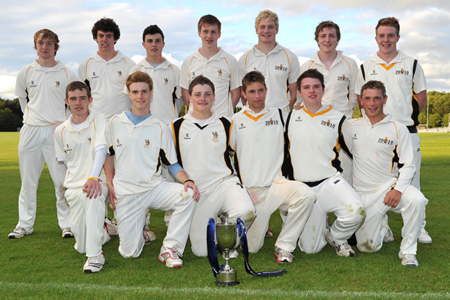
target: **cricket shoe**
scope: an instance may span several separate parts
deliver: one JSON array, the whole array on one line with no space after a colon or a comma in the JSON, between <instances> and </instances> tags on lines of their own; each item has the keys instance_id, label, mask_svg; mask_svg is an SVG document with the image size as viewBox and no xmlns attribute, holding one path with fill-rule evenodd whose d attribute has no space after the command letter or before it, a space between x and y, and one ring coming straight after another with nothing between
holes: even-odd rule
<instances>
[{"instance_id":1,"label":"cricket shoe","mask_svg":"<svg viewBox=\"0 0 450 300\"><path fill-rule=\"evenodd\" d=\"M24 229L20 227L16 227L13 232L8 235L8 238L11 239L19 239L25 236L26 235L30 235L33 231L32 229L30 232L26 232L25 229Z\"/></svg>"},{"instance_id":2,"label":"cricket shoe","mask_svg":"<svg viewBox=\"0 0 450 300\"><path fill-rule=\"evenodd\" d=\"M174 249L162 246L160 252L158 259L162 262L166 264L167 267L174 268L181 268L183 263L180 257L181 255L176 251Z\"/></svg>"},{"instance_id":3,"label":"cricket shoe","mask_svg":"<svg viewBox=\"0 0 450 300\"><path fill-rule=\"evenodd\" d=\"M277 263L292 263L294 257L291 252L287 251L277 247L275 247L275 255Z\"/></svg>"},{"instance_id":4,"label":"cricket shoe","mask_svg":"<svg viewBox=\"0 0 450 300\"><path fill-rule=\"evenodd\" d=\"M419 264L417 260L415 255L413 254L402 254L400 251L399 253L399 257L402 261L401 260L402 265L403 265L407 267L417 267Z\"/></svg>"},{"instance_id":5,"label":"cricket shoe","mask_svg":"<svg viewBox=\"0 0 450 300\"><path fill-rule=\"evenodd\" d=\"M420 232L420 234L418 238L418 242L424 244L430 244L432 243L432 239L428 233L423 227Z\"/></svg>"},{"instance_id":6,"label":"cricket shoe","mask_svg":"<svg viewBox=\"0 0 450 300\"><path fill-rule=\"evenodd\" d=\"M117 236L118 234L118 228L117 224L112 223L110 219L105 217L104 226L109 236Z\"/></svg>"},{"instance_id":7,"label":"cricket shoe","mask_svg":"<svg viewBox=\"0 0 450 300\"><path fill-rule=\"evenodd\" d=\"M274 235L274 233L269 227L265 235L266 238L273 237Z\"/></svg>"},{"instance_id":8,"label":"cricket shoe","mask_svg":"<svg viewBox=\"0 0 450 300\"><path fill-rule=\"evenodd\" d=\"M65 238L73 238L74 236L73 232L72 232L70 227L67 227L63 229L62 232L62 237Z\"/></svg>"},{"instance_id":9,"label":"cricket shoe","mask_svg":"<svg viewBox=\"0 0 450 300\"><path fill-rule=\"evenodd\" d=\"M394 240L393 232L392 231L388 225L386 233L383 239L383 242L386 243L393 242Z\"/></svg>"},{"instance_id":10,"label":"cricket shoe","mask_svg":"<svg viewBox=\"0 0 450 300\"><path fill-rule=\"evenodd\" d=\"M144 229L143 231L143 235L145 244L148 244L153 241L157 238L154 232L148 229Z\"/></svg>"},{"instance_id":11,"label":"cricket shoe","mask_svg":"<svg viewBox=\"0 0 450 300\"><path fill-rule=\"evenodd\" d=\"M351 247L346 241L341 244L337 244L333 239L331 235L330 230L328 230L325 235L325 238L328 244L335 248L336 252L339 256L348 257L353 257L355 256L355 252L354 251Z\"/></svg>"},{"instance_id":12,"label":"cricket shoe","mask_svg":"<svg viewBox=\"0 0 450 300\"><path fill-rule=\"evenodd\" d=\"M85 274L86 273L95 273L100 272L103 268L104 263L105 265L105 258L103 253L100 254L100 255L88 258L83 268Z\"/></svg>"}]
</instances>

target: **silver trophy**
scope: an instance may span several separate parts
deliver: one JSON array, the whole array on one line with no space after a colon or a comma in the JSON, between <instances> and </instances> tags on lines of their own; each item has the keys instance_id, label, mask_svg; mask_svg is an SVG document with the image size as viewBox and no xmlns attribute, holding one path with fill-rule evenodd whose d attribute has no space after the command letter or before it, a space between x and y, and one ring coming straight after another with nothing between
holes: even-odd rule
<instances>
[{"instance_id":1,"label":"silver trophy","mask_svg":"<svg viewBox=\"0 0 450 300\"><path fill-rule=\"evenodd\" d=\"M230 251L239 247L240 243L240 239L239 235L238 226L236 222L230 222L227 216L221 216L221 223L216 223L216 235L217 243L219 247L222 251L224 255L225 261L225 265L220 270L217 277L216 285L223 286L233 286L239 284L239 281L237 281L237 271L231 268L229 261L230 260L229 255Z\"/></svg>"}]
</instances>

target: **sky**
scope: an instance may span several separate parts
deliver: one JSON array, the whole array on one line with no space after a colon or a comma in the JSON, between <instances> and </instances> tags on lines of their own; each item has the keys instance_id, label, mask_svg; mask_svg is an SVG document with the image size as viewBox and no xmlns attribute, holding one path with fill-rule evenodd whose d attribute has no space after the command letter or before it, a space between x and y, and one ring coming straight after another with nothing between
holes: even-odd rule
<instances>
[{"instance_id":1,"label":"sky","mask_svg":"<svg viewBox=\"0 0 450 300\"><path fill-rule=\"evenodd\" d=\"M325 0L318 1L310 0L239 0L217 1L194 0L188 1L156 0L123 0L119 1L87 0L73 0L67 1L55 0L37 1L23 0L19 2L0 0L0 35L2 39L0 50L0 97L4 99L15 99L14 90L16 77L19 70L37 58L36 52L33 48L33 34L40 29L47 27L59 35L60 45L56 58L76 73L80 62L92 55L98 48L92 37L91 30L94 23L102 17L113 18L120 27L121 37L115 47L138 63L144 56L145 51L141 44L143 29L152 24L157 24L164 32L166 44L162 54L180 67L183 60L202 45L197 32L197 23L200 17L207 14L214 14L222 23L222 33L218 45L237 58L258 42L253 21L261 10L270 9L278 14L280 22L279 32L277 38L278 43L294 52L302 64L318 50L314 37L314 29L321 21L332 20L340 26L341 34L338 50L343 50L345 55L352 57L359 64L371 57L377 50L375 39L375 27L379 19L393 15L400 20L401 27L398 48L407 54L418 59L424 70L429 90L450 92L450 39L447 35L450 31L450 1L446 0L343 0L339 1Z\"/></svg>"}]
</instances>

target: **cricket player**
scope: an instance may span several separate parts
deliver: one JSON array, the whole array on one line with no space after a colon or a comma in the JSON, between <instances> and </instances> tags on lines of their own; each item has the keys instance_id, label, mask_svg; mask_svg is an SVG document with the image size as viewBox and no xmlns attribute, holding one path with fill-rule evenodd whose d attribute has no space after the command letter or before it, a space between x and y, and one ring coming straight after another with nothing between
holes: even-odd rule
<instances>
[{"instance_id":1,"label":"cricket player","mask_svg":"<svg viewBox=\"0 0 450 300\"><path fill-rule=\"evenodd\" d=\"M145 216L147 209L174 210L158 259L169 267L177 268L182 267L181 257L184 251L188 236L192 217L198 200L200 196L198 189L193 180L189 179L178 163L173 141L169 128L160 122L150 111L150 102L152 95L152 80L148 74L138 71L129 76L126 84L132 104L131 111L124 112L112 118L108 127L107 138L110 156L106 158L105 169L111 204L114 211L117 222L120 241L119 252L124 257L138 257L144 248L144 239L142 232L145 222ZM161 175L161 163L168 165L171 172L181 184L166 182Z\"/></svg>"},{"instance_id":2,"label":"cricket player","mask_svg":"<svg viewBox=\"0 0 450 300\"><path fill-rule=\"evenodd\" d=\"M360 103L365 112L363 117L352 122L350 128L353 141L352 151L354 162L353 185L366 209L366 218L363 225L356 233L357 245L359 250L363 252L375 252L381 249L386 231L384 219L387 212L392 211L401 214L404 223L399 255L402 264L408 267L419 266L416 258L417 242L425 215L425 207L428 201L418 189L411 184L416 170L414 163L414 151L410 134L406 126L396 120L390 115L384 112L383 105L390 101L382 82L370 80L362 86Z\"/></svg>"},{"instance_id":3,"label":"cricket player","mask_svg":"<svg viewBox=\"0 0 450 300\"><path fill-rule=\"evenodd\" d=\"M315 69L306 70L299 78L297 84L300 94L304 101L304 107L299 110L293 110L288 117L285 133L285 137L287 148L287 167L290 178L301 181L311 187L318 195L311 215L299 240L300 249L306 253L317 253L328 243L334 246L338 255L350 257L355 255L353 249L348 245L347 240L361 225L365 217L365 211L358 195L342 176L342 169L340 165L339 154L341 148L351 155L348 148L351 141L349 133L349 126L344 115L328 105L322 105L322 98L325 88L323 75ZM326 228L326 218L328 212L333 212L338 218L329 229Z\"/></svg>"},{"instance_id":4,"label":"cricket player","mask_svg":"<svg viewBox=\"0 0 450 300\"><path fill-rule=\"evenodd\" d=\"M64 165L59 165L55 158L55 152L53 134L56 127L67 119L64 102L66 86L77 78L75 74L63 64L54 59L59 48L59 37L52 31L45 28L36 32L34 36L34 47L37 51L38 59L20 70L16 82L15 93L18 97L23 114L23 126L20 132L19 149L19 164L22 184L18 202L19 210L19 221L13 232L7 236L11 239L21 238L32 233L36 215L36 196L39 179L45 163L47 164L55 188L58 223L62 231L62 237L73 237L70 226L70 220L69 207L64 196L64 190L63 183L66 170Z\"/></svg>"},{"instance_id":5,"label":"cricket player","mask_svg":"<svg viewBox=\"0 0 450 300\"><path fill-rule=\"evenodd\" d=\"M102 271L105 259L102 249L103 237L108 234L104 228L104 209L105 197L108 192L106 183L99 180L106 157L106 140L105 131L107 122L103 114L90 112L89 109L92 99L89 88L84 82L74 81L67 86L65 103L69 106L72 113L68 120L57 127L54 134L56 159L61 163L65 163L67 167L66 178L64 182L65 194L70 210L72 229L76 243L74 247L79 253L85 253L88 258L83 269L85 273L93 273Z\"/></svg>"},{"instance_id":6,"label":"cricket player","mask_svg":"<svg viewBox=\"0 0 450 300\"><path fill-rule=\"evenodd\" d=\"M182 95L186 105L189 106L188 88L191 81L198 75L203 75L212 81L216 89L215 102L212 109L220 115L231 118L234 112L234 108L239 101L240 95L240 86L237 60L218 46L218 40L221 36L221 23L214 15L206 15L201 17L198 23L198 34L202 42L202 46L190 56L185 59L181 68L180 86L182 87Z\"/></svg>"},{"instance_id":7,"label":"cricket player","mask_svg":"<svg viewBox=\"0 0 450 300\"><path fill-rule=\"evenodd\" d=\"M189 235L193 253L197 256L208 256L206 237L207 227L209 218L215 218L222 214L226 214L231 221L241 218L248 230L255 217L255 208L246 189L241 183L235 173L229 150L229 141L230 121L226 118L221 116L212 109L215 99L215 88L213 82L201 74L193 79L189 86L188 94L192 108L188 114L172 123L172 130L179 162L189 175L197 184L201 193L201 197L199 201L193 218ZM232 257L237 257L237 252L233 252Z\"/></svg>"},{"instance_id":8,"label":"cricket player","mask_svg":"<svg viewBox=\"0 0 450 300\"><path fill-rule=\"evenodd\" d=\"M293 263L293 257L292 253L295 249L298 238L303 230L313 208L316 197L316 193L304 183L297 181L291 181L282 176L281 169L283 163L284 145L284 122L281 109L266 107L265 104L267 89L264 76L259 71L251 71L245 75L242 81L242 94L247 100L247 105L238 113L234 115L232 119L230 145L232 149L236 151L234 159L241 181L247 189L256 208L257 217L248 231L248 243L250 252L258 252L264 244L264 238L267 231L271 214L279 208L287 212L287 217L275 244L275 256L278 263Z\"/></svg>"},{"instance_id":9,"label":"cricket player","mask_svg":"<svg viewBox=\"0 0 450 300\"><path fill-rule=\"evenodd\" d=\"M80 64L78 71L78 78L89 86L92 92L93 100L91 106L93 112L102 112L109 121L114 115L130 109L130 101L126 93L124 93L124 88L128 74L131 69L135 64L134 62L119 51L115 49L115 45L120 37L120 29L113 19L107 18L102 18L95 23L92 29L93 38L98 45L98 51Z\"/></svg>"},{"instance_id":10,"label":"cricket player","mask_svg":"<svg viewBox=\"0 0 450 300\"><path fill-rule=\"evenodd\" d=\"M411 134L414 152L414 163L416 167L416 171L412 183L416 188L420 190L420 169L421 163L420 140L417 130L418 120L418 115L427 103L427 97L426 82L423 70L417 60L407 55L401 51L397 50L397 44L400 38L400 25L398 19L392 17L388 17L379 20L375 30L376 34L375 39L379 48L376 54L362 64L359 72L358 79L355 86L355 92L360 95L361 88L364 83L370 80L378 80L384 83L389 101L386 102L385 112L406 126ZM432 239L425 229L425 221L419 237L419 242L427 244L432 243ZM392 235L390 241L394 240Z\"/></svg>"},{"instance_id":11,"label":"cricket player","mask_svg":"<svg viewBox=\"0 0 450 300\"><path fill-rule=\"evenodd\" d=\"M264 10L259 13L255 21L256 34L258 35L258 43L251 49L243 54L239 60L239 70L241 79L250 71L260 71L264 76L268 85L267 96L268 101L266 106L282 109L285 118L296 101L297 93L296 88L297 84L297 80L300 75L300 65L297 57L293 52L277 43L276 39L279 29L279 23L277 14L269 10ZM246 99L242 98L243 104L246 105Z\"/></svg>"}]
</instances>

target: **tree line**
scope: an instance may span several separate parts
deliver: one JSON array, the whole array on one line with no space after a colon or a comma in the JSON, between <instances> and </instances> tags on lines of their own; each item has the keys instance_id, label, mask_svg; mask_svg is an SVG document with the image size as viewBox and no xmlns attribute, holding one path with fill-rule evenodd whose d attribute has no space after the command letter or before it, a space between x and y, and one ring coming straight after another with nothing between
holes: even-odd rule
<instances>
[{"instance_id":1,"label":"tree line","mask_svg":"<svg viewBox=\"0 0 450 300\"><path fill-rule=\"evenodd\" d=\"M450 108L450 93L444 92L430 91L428 94L428 105L425 106L419 116L419 121L421 125L427 125L427 110L428 112L428 128L443 127L448 127ZM15 131L22 126L23 115L20 106L19 101L17 98L13 100L5 99L0 98L0 131ZM358 106L356 106L354 111L353 117L361 117ZM237 106L235 110L236 112L241 109ZM180 112L184 112L183 108Z\"/></svg>"}]
</instances>

